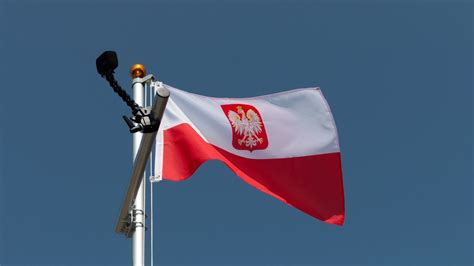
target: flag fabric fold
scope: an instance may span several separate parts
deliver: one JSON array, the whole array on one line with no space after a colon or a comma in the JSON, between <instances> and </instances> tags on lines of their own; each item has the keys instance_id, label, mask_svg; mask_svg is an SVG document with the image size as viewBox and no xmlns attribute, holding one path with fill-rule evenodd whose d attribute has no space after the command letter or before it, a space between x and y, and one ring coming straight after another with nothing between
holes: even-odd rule
<instances>
[{"instance_id":1,"label":"flag fabric fold","mask_svg":"<svg viewBox=\"0 0 474 266\"><path fill-rule=\"evenodd\" d=\"M336 128L331 111L319 88L299 89L251 98L215 98L190 93L165 85L170 90L171 94L157 137L155 156L155 174L161 178L174 181L182 181L191 176L201 164L208 160L219 160L226 164L232 171L250 185L316 218L332 224L342 225L344 221L344 196L339 143Z\"/></svg>"}]
</instances>

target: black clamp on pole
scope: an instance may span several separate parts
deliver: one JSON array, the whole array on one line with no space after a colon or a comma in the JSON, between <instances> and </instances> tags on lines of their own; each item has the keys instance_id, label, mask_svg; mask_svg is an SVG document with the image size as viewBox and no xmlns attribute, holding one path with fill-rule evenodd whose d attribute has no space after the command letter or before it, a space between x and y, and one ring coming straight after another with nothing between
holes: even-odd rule
<instances>
[{"instance_id":1,"label":"black clamp on pole","mask_svg":"<svg viewBox=\"0 0 474 266\"><path fill-rule=\"evenodd\" d=\"M96 65L98 73L107 80L109 84L112 88L130 108L133 115L132 117L122 116L129 128L131 133L139 132L146 133L153 132L158 130L159 123L152 117L150 108L142 107L137 104L118 83L114 76L114 71L118 66L118 61L116 51L104 51L96 60Z\"/></svg>"}]
</instances>

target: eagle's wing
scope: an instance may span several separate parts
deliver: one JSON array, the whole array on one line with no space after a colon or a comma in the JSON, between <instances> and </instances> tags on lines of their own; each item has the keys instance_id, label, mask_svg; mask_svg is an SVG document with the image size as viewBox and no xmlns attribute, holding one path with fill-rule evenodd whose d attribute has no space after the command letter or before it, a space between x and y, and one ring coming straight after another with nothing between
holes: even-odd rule
<instances>
[{"instance_id":1,"label":"eagle's wing","mask_svg":"<svg viewBox=\"0 0 474 266\"><path fill-rule=\"evenodd\" d=\"M261 120L257 113L255 112L251 109L250 108L247 112L247 117L249 117L251 122L249 122L249 127L248 129L251 134L256 135L262 132L262 125Z\"/></svg>"},{"instance_id":2,"label":"eagle's wing","mask_svg":"<svg viewBox=\"0 0 474 266\"><path fill-rule=\"evenodd\" d=\"M241 136L245 129L245 125L242 122L240 117L236 112L229 110L228 115L228 117L231 122L232 126L235 129L233 130Z\"/></svg>"}]
</instances>

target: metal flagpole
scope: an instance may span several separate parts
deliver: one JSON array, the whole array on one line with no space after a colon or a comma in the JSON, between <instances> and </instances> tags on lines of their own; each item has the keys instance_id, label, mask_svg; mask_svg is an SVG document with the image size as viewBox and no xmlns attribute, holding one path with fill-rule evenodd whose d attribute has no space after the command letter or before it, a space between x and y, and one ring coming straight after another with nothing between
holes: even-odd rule
<instances>
[{"instance_id":1,"label":"metal flagpole","mask_svg":"<svg viewBox=\"0 0 474 266\"><path fill-rule=\"evenodd\" d=\"M145 179L143 179L140 184L136 198L132 210L133 220L135 224L135 231L133 234L132 254L133 260L133 266L143 266L145 262L145 194L146 190L145 185ZM132 83L133 91L133 98L136 103L141 106L145 106L144 98L144 86L141 79L146 75L144 65L136 64L130 68L131 75L133 79ZM133 158L135 159L138 152L143 133L138 132L133 135Z\"/></svg>"}]
</instances>

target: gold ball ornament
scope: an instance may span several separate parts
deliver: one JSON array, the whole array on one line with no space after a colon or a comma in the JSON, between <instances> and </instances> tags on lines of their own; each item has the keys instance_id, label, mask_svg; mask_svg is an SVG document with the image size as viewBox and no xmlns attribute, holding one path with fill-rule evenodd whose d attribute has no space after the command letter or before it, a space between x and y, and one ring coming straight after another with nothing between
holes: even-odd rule
<instances>
[{"instance_id":1,"label":"gold ball ornament","mask_svg":"<svg viewBox=\"0 0 474 266\"><path fill-rule=\"evenodd\" d=\"M141 64L135 64L130 68L130 72L131 76L133 79L138 78L142 78L146 75L146 71L145 67Z\"/></svg>"}]
</instances>

